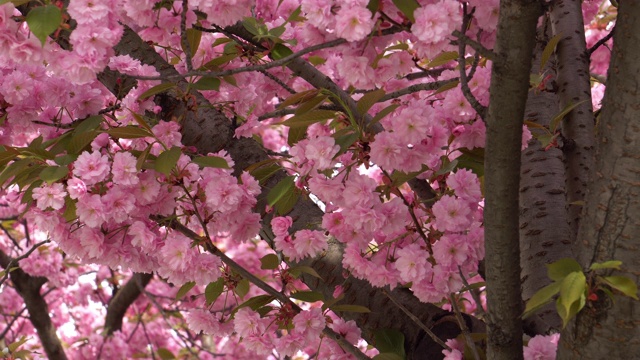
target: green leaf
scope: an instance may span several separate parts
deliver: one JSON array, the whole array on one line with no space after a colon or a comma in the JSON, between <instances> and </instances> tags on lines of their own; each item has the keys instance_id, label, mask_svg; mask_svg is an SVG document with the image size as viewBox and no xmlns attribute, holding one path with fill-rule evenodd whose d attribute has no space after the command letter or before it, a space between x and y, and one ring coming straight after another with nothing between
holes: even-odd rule
<instances>
[{"instance_id":1,"label":"green leaf","mask_svg":"<svg viewBox=\"0 0 640 360\"><path fill-rule=\"evenodd\" d=\"M622 265L622 261L614 260L610 260L612 261L608 261L601 263L594 263L590 266L590 270L610 269L614 269L618 270L620 269L620 265Z\"/></svg>"},{"instance_id":2,"label":"green leaf","mask_svg":"<svg viewBox=\"0 0 640 360\"><path fill-rule=\"evenodd\" d=\"M550 39L544 49L541 57L540 68L540 72L543 72L543 70L547 62L551 56L562 37L562 33L558 33Z\"/></svg>"},{"instance_id":3,"label":"green leaf","mask_svg":"<svg viewBox=\"0 0 640 360\"><path fill-rule=\"evenodd\" d=\"M208 306L215 302L222 293L224 289L224 279L221 277L216 281L208 284L205 289L205 293L206 305Z\"/></svg>"},{"instance_id":4,"label":"green leaf","mask_svg":"<svg viewBox=\"0 0 640 360\"><path fill-rule=\"evenodd\" d=\"M136 163L136 169L139 171L144 167L146 159L148 158L152 145L148 145L142 153L138 156Z\"/></svg>"},{"instance_id":5,"label":"green leaf","mask_svg":"<svg viewBox=\"0 0 640 360\"><path fill-rule=\"evenodd\" d=\"M69 171L68 167L64 166L50 166L45 168L41 171L39 175L40 179L45 180L49 185L67 176Z\"/></svg>"},{"instance_id":6,"label":"green leaf","mask_svg":"<svg viewBox=\"0 0 640 360\"><path fill-rule=\"evenodd\" d=\"M584 295L579 298L579 300L571 304L570 308L568 310L561 304L561 300L559 297L556 302L556 308L560 317L563 321L563 329L567 325L570 320L583 308L586 303L586 299Z\"/></svg>"},{"instance_id":7,"label":"green leaf","mask_svg":"<svg viewBox=\"0 0 640 360\"><path fill-rule=\"evenodd\" d=\"M637 285L634 281L629 278L622 276L608 276L606 277L602 277L603 281L613 288L634 299L639 300L637 295L638 289Z\"/></svg>"},{"instance_id":8,"label":"green leaf","mask_svg":"<svg viewBox=\"0 0 640 360\"><path fill-rule=\"evenodd\" d=\"M282 169L281 165L275 164L269 164L264 166L262 166L251 170L250 173L262 186L272 176Z\"/></svg>"},{"instance_id":9,"label":"green leaf","mask_svg":"<svg viewBox=\"0 0 640 360\"><path fill-rule=\"evenodd\" d=\"M336 112L331 110L314 110L298 115L293 116L280 124L293 128L296 127L307 127L312 124L334 118L336 116Z\"/></svg>"},{"instance_id":10,"label":"green leaf","mask_svg":"<svg viewBox=\"0 0 640 360\"><path fill-rule=\"evenodd\" d=\"M244 296L246 296L249 291L250 287L250 282L246 279L241 279L237 284L234 290L234 291L240 298L244 298Z\"/></svg>"},{"instance_id":11,"label":"green leaf","mask_svg":"<svg viewBox=\"0 0 640 360\"><path fill-rule=\"evenodd\" d=\"M439 88L433 93L429 96L434 96L441 93L452 89L457 87L459 83L459 81L451 81L443 85Z\"/></svg>"},{"instance_id":12,"label":"green leaf","mask_svg":"<svg viewBox=\"0 0 640 360\"><path fill-rule=\"evenodd\" d=\"M158 172L168 176L170 175L171 171L176 165L179 159L182 152L180 148L174 145L172 148L161 153L157 158L155 162L154 169Z\"/></svg>"},{"instance_id":13,"label":"green leaf","mask_svg":"<svg viewBox=\"0 0 640 360\"><path fill-rule=\"evenodd\" d=\"M296 292L291 294L290 297L296 299L303 301L309 302L324 301L324 297L321 293L314 291L298 291Z\"/></svg>"},{"instance_id":14,"label":"green leaf","mask_svg":"<svg viewBox=\"0 0 640 360\"><path fill-rule=\"evenodd\" d=\"M559 301L569 315L571 307L574 303L579 301L582 296L583 298L586 288L586 279L584 274L581 270L579 271L571 272L565 276L561 283Z\"/></svg>"},{"instance_id":15,"label":"green leaf","mask_svg":"<svg viewBox=\"0 0 640 360\"><path fill-rule=\"evenodd\" d=\"M419 3L415 0L393 0L394 5L412 22L415 22L415 18L414 18L413 14L416 9L420 7Z\"/></svg>"},{"instance_id":16,"label":"green leaf","mask_svg":"<svg viewBox=\"0 0 640 360\"><path fill-rule=\"evenodd\" d=\"M301 103L306 102L316 97L319 93L319 89L312 89L293 94L287 98L282 102L278 105L277 110L280 110L285 108L288 106Z\"/></svg>"},{"instance_id":17,"label":"green leaf","mask_svg":"<svg viewBox=\"0 0 640 360\"><path fill-rule=\"evenodd\" d=\"M295 185L295 180L293 176L288 176L276 184L269 192L267 196L268 205L273 206L286 197L291 195L294 191Z\"/></svg>"},{"instance_id":18,"label":"green leaf","mask_svg":"<svg viewBox=\"0 0 640 360\"><path fill-rule=\"evenodd\" d=\"M77 134L74 133L69 141L65 147L68 153L77 155L81 153L86 147L90 145L93 140L101 133L97 131L90 131L88 132L84 132Z\"/></svg>"},{"instance_id":19,"label":"green leaf","mask_svg":"<svg viewBox=\"0 0 640 360\"><path fill-rule=\"evenodd\" d=\"M555 281L560 281L564 278L571 273L576 272L582 272L582 267L578 264L576 260L569 258L564 258L550 264L547 264L548 277Z\"/></svg>"},{"instance_id":20,"label":"green leaf","mask_svg":"<svg viewBox=\"0 0 640 360\"><path fill-rule=\"evenodd\" d=\"M315 55L311 55L307 60L308 62L315 66L318 66L323 64L326 63L326 59L320 56Z\"/></svg>"},{"instance_id":21,"label":"green leaf","mask_svg":"<svg viewBox=\"0 0 640 360\"><path fill-rule=\"evenodd\" d=\"M203 77L196 82L197 83L192 84L192 88L202 91L203 90L212 90L219 91L219 89L221 82L219 78L215 77Z\"/></svg>"},{"instance_id":22,"label":"green leaf","mask_svg":"<svg viewBox=\"0 0 640 360\"><path fill-rule=\"evenodd\" d=\"M1 151L0 154L0 167L2 167L15 158L19 153L12 151Z\"/></svg>"},{"instance_id":23,"label":"green leaf","mask_svg":"<svg viewBox=\"0 0 640 360\"><path fill-rule=\"evenodd\" d=\"M288 145L292 147L306 136L307 128L309 127L293 127L289 129L287 137L287 141Z\"/></svg>"},{"instance_id":24,"label":"green leaf","mask_svg":"<svg viewBox=\"0 0 640 360\"><path fill-rule=\"evenodd\" d=\"M25 158L27 159L22 159L14 162L8 166L4 168L4 169L0 174L0 187L2 187L6 181L13 177L15 177L19 174L24 170L29 168L33 163L34 159Z\"/></svg>"},{"instance_id":25,"label":"green leaf","mask_svg":"<svg viewBox=\"0 0 640 360\"><path fill-rule=\"evenodd\" d=\"M322 280L321 276L312 268L308 266L304 266L300 265L299 266L295 266L290 268L288 272L295 278L297 278L302 274L300 273L305 273Z\"/></svg>"},{"instance_id":26,"label":"green leaf","mask_svg":"<svg viewBox=\"0 0 640 360\"><path fill-rule=\"evenodd\" d=\"M457 161L456 168L460 168L467 169L471 171L479 177L482 177L484 174L484 148L475 148L471 150L464 148L460 148L462 149L457 149L463 154L456 158Z\"/></svg>"},{"instance_id":27,"label":"green leaf","mask_svg":"<svg viewBox=\"0 0 640 360\"><path fill-rule=\"evenodd\" d=\"M57 156L54 160L55 163L61 166L67 166L76 160L78 156L74 155L67 154L65 155Z\"/></svg>"},{"instance_id":28,"label":"green leaf","mask_svg":"<svg viewBox=\"0 0 640 360\"><path fill-rule=\"evenodd\" d=\"M155 95L169 90L177 86L176 85L175 83L162 83L160 84L155 86L149 89L142 94L138 97L138 100L144 100L150 97Z\"/></svg>"},{"instance_id":29,"label":"green leaf","mask_svg":"<svg viewBox=\"0 0 640 360\"><path fill-rule=\"evenodd\" d=\"M376 104L386 93L383 89L378 89L365 93L357 102L357 109L360 115L366 114L372 106Z\"/></svg>"},{"instance_id":30,"label":"green leaf","mask_svg":"<svg viewBox=\"0 0 640 360\"><path fill-rule=\"evenodd\" d=\"M405 338L402 332L392 329L379 329L374 331L374 344L376 348L381 353L389 353L394 354L398 356L403 359L406 358L406 355L404 347L404 342Z\"/></svg>"},{"instance_id":31,"label":"green leaf","mask_svg":"<svg viewBox=\"0 0 640 360\"><path fill-rule=\"evenodd\" d=\"M549 126L551 133L555 133L560 123L567 114L568 114L574 109L578 106L588 101L592 101L589 98L588 100L584 100L579 102L575 104L569 104L562 110L556 115L553 118L550 122Z\"/></svg>"},{"instance_id":32,"label":"green leaf","mask_svg":"<svg viewBox=\"0 0 640 360\"><path fill-rule=\"evenodd\" d=\"M527 301L526 306L524 313L523 318L525 318L531 315L536 311L551 301L554 296L560 292L561 282L554 282L539 290Z\"/></svg>"},{"instance_id":33,"label":"green leaf","mask_svg":"<svg viewBox=\"0 0 640 360\"><path fill-rule=\"evenodd\" d=\"M160 359L165 360L169 360L176 359L175 355L169 350L165 348L159 348L156 352Z\"/></svg>"},{"instance_id":34,"label":"green leaf","mask_svg":"<svg viewBox=\"0 0 640 360\"><path fill-rule=\"evenodd\" d=\"M181 286L177 293L175 297L175 300L179 300L187 294L196 284L194 281L190 281Z\"/></svg>"},{"instance_id":35,"label":"green leaf","mask_svg":"<svg viewBox=\"0 0 640 360\"><path fill-rule=\"evenodd\" d=\"M338 156L342 154L347 151L347 149L359 139L359 135L356 133L352 132L345 135L340 136L335 139L335 143L340 146L340 151L335 155Z\"/></svg>"},{"instance_id":36,"label":"green leaf","mask_svg":"<svg viewBox=\"0 0 640 360\"><path fill-rule=\"evenodd\" d=\"M202 31L192 28L188 28L190 29L186 29L186 36L191 52L191 57L195 56L196 53L199 47L202 35ZM183 51L184 53L184 49L183 47Z\"/></svg>"},{"instance_id":37,"label":"green leaf","mask_svg":"<svg viewBox=\"0 0 640 360\"><path fill-rule=\"evenodd\" d=\"M459 55L457 51L449 51L445 52L442 52L435 57L428 63L427 68L432 68L443 65L451 61L456 60L457 60Z\"/></svg>"},{"instance_id":38,"label":"green leaf","mask_svg":"<svg viewBox=\"0 0 640 360\"><path fill-rule=\"evenodd\" d=\"M367 5L367 9L371 11L372 14L374 14L379 10L380 6L380 0L370 0L368 4Z\"/></svg>"},{"instance_id":39,"label":"green leaf","mask_svg":"<svg viewBox=\"0 0 640 360\"><path fill-rule=\"evenodd\" d=\"M10 352L12 353L17 350L20 346L27 342L28 338L26 336L22 336L18 341L12 343L7 346Z\"/></svg>"},{"instance_id":40,"label":"green leaf","mask_svg":"<svg viewBox=\"0 0 640 360\"><path fill-rule=\"evenodd\" d=\"M192 162L197 164L202 167L206 167L221 168L226 169L230 168L227 162L224 158L216 156L204 156L202 157L196 157L192 159Z\"/></svg>"},{"instance_id":41,"label":"green leaf","mask_svg":"<svg viewBox=\"0 0 640 360\"><path fill-rule=\"evenodd\" d=\"M129 126L111 128L106 131L109 135L115 138L132 139L137 138L150 137L154 137L153 133L152 133L145 129L137 126L131 125L127 125Z\"/></svg>"},{"instance_id":42,"label":"green leaf","mask_svg":"<svg viewBox=\"0 0 640 360\"><path fill-rule=\"evenodd\" d=\"M345 304L341 305L337 305L330 307L331 310L335 312L347 312L364 313L368 313L372 311L368 309L369 308L363 306L357 305L348 304Z\"/></svg>"},{"instance_id":43,"label":"green leaf","mask_svg":"<svg viewBox=\"0 0 640 360\"><path fill-rule=\"evenodd\" d=\"M260 259L261 265L261 269L267 270L271 270L276 269L279 265L281 261L280 260L276 254L267 254Z\"/></svg>"},{"instance_id":44,"label":"green leaf","mask_svg":"<svg viewBox=\"0 0 640 360\"><path fill-rule=\"evenodd\" d=\"M70 222L74 221L77 217L76 210L76 201L72 199L68 196L66 196L65 199L65 210L63 214L63 218L64 218L66 222Z\"/></svg>"},{"instance_id":45,"label":"green leaf","mask_svg":"<svg viewBox=\"0 0 640 360\"><path fill-rule=\"evenodd\" d=\"M278 214L282 216L287 214L291 211L298 201L300 196L300 189L294 188L292 192L289 193L279 201L275 204L275 208Z\"/></svg>"},{"instance_id":46,"label":"green leaf","mask_svg":"<svg viewBox=\"0 0 640 360\"><path fill-rule=\"evenodd\" d=\"M371 123L367 126L371 127L374 124L378 122L383 118L392 112L400 106L397 104L392 104L379 111L372 119Z\"/></svg>"},{"instance_id":47,"label":"green leaf","mask_svg":"<svg viewBox=\"0 0 640 360\"><path fill-rule=\"evenodd\" d=\"M305 100L296 108L295 115L300 115L310 111L314 109L324 102L328 97L327 95L320 95L315 97L308 100Z\"/></svg>"},{"instance_id":48,"label":"green leaf","mask_svg":"<svg viewBox=\"0 0 640 360\"><path fill-rule=\"evenodd\" d=\"M150 133L152 133L152 129L144 119L143 117L136 113L132 111L131 110L131 114L136 122L146 130Z\"/></svg>"},{"instance_id":49,"label":"green leaf","mask_svg":"<svg viewBox=\"0 0 640 360\"><path fill-rule=\"evenodd\" d=\"M91 131L98 129L104 119L102 118L104 117L97 115L99 116L92 116L87 118L83 120L76 126L74 130L74 134L78 134Z\"/></svg>"},{"instance_id":50,"label":"green leaf","mask_svg":"<svg viewBox=\"0 0 640 360\"><path fill-rule=\"evenodd\" d=\"M232 311L231 315L233 315L242 308L247 307L251 308L252 310L256 310L273 301L275 297L268 295L259 295L249 299L243 303L239 305Z\"/></svg>"},{"instance_id":51,"label":"green leaf","mask_svg":"<svg viewBox=\"0 0 640 360\"><path fill-rule=\"evenodd\" d=\"M274 45L274 46L271 50L271 56L274 60L278 60L284 58L293 54L293 51L286 46L280 43L279 43Z\"/></svg>"},{"instance_id":52,"label":"green leaf","mask_svg":"<svg viewBox=\"0 0 640 360\"><path fill-rule=\"evenodd\" d=\"M35 7L26 15L26 21L31 31L40 41L43 47L48 36L58 29L62 20L61 9L54 5L47 5L45 6Z\"/></svg>"}]
</instances>

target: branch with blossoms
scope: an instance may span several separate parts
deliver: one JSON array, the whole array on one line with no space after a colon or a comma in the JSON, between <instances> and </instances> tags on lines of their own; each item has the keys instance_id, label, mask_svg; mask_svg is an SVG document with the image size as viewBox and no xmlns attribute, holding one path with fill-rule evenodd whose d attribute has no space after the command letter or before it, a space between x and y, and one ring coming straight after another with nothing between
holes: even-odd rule
<instances>
[{"instance_id":1,"label":"branch with blossoms","mask_svg":"<svg viewBox=\"0 0 640 360\"><path fill-rule=\"evenodd\" d=\"M478 114L483 121L486 121L487 112L487 108L478 101L472 93L468 83L471 77L466 74L466 54L467 36L459 36L458 39L458 58L460 78L460 84L462 92L467 100ZM475 7L469 12L467 12L467 5L466 1L463 5L463 12L461 30L460 35L464 33L469 26L470 22L475 11ZM477 54L475 60L477 63Z\"/></svg>"},{"instance_id":2,"label":"branch with blossoms","mask_svg":"<svg viewBox=\"0 0 640 360\"><path fill-rule=\"evenodd\" d=\"M241 266L221 251L207 238L200 236L181 223L176 221L156 216L150 217L161 226L166 226L179 232L195 242L204 246L207 251L215 255L221 259L223 263L256 286L279 301L284 306L288 306L297 313L303 310L288 297L265 282ZM343 350L361 360L370 359L366 355L348 341L342 336L327 326L324 326L322 331L323 335L333 340L340 345Z\"/></svg>"}]
</instances>

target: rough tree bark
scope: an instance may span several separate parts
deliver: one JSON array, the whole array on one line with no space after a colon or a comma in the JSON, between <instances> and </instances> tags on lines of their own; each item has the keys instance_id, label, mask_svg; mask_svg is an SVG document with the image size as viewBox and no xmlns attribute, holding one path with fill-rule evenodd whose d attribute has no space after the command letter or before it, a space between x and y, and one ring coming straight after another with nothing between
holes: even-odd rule
<instances>
[{"instance_id":1,"label":"rough tree bark","mask_svg":"<svg viewBox=\"0 0 640 360\"><path fill-rule=\"evenodd\" d=\"M566 177L566 192L568 215L572 241L575 242L582 210L582 205L592 168L594 147L594 119L591 101L591 91L589 67L589 57L586 46L581 0L558 0L553 5L550 12L553 34L562 37L556 48L556 55L558 60L557 73L557 78L559 101L559 110L579 103L579 105L562 120L562 148L565 157Z\"/></svg>"},{"instance_id":2,"label":"rough tree bark","mask_svg":"<svg viewBox=\"0 0 640 360\"><path fill-rule=\"evenodd\" d=\"M23 299L29 314L30 321L36 330L43 348L48 358L52 360L66 360L67 358L61 342L56 333L56 329L52 322L49 312L48 305L44 297L40 292L47 279L43 277L34 277L26 273L22 269L18 268L10 272L9 276L17 292ZM0 250L0 267L7 269L15 266L13 259Z\"/></svg>"},{"instance_id":3,"label":"rough tree bark","mask_svg":"<svg viewBox=\"0 0 640 360\"><path fill-rule=\"evenodd\" d=\"M485 256L488 314L488 338L487 359L522 360L522 302L520 290L519 214L518 201L519 194L520 158L512 155L520 153L523 121L528 89L531 58L535 44L536 24L541 12L541 3L536 0L501 1L495 53L497 58L493 61L490 91L490 103L488 111L485 153Z\"/></svg>"},{"instance_id":4,"label":"rough tree bark","mask_svg":"<svg viewBox=\"0 0 640 360\"><path fill-rule=\"evenodd\" d=\"M589 185L585 211L578 234L578 253L580 261L585 269L595 262L614 260L623 261L622 270L614 273L630 278L637 283L640 279L640 157L640 107L639 103L640 69L640 1L620 1L614 44L603 107L597 130L595 170ZM616 295L614 304L607 296L600 292L598 301L588 303L586 307L562 333L558 359L626 359L640 355L640 321L637 315L640 311L640 302L629 298Z\"/></svg>"},{"instance_id":5,"label":"rough tree bark","mask_svg":"<svg viewBox=\"0 0 640 360\"><path fill-rule=\"evenodd\" d=\"M521 153L520 206L520 249L522 288L522 297L525 302L539 290L550 283L543 265L568 257L572 257L571 239L565 206L565 170L562 151L554 146L546 150L536 138L529 141L529 146ZM538 29L538 39L533 60L532 72L550 76L543 89L529 90L524 120L548 128L550 121L558 112L558 96L554 89L555 83L555 57L551 57L544 67L540 69L542 53L550 37L547 22ZM548 333L553 329L560 329L562 324L554 306L550 305L525 321L525 330L531 335ZM542 131L532 127L532 132Z\"/></svg>"}]
</instances>

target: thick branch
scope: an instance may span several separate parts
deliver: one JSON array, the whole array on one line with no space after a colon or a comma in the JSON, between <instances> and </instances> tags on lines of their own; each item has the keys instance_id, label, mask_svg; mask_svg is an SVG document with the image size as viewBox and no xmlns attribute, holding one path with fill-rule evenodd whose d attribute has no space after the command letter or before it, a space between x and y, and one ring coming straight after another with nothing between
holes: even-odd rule
<instances>
[{"instance_id":1,"label":"thick branch","mask_svg":"<svg viewBox=\"0 0 640 360\"><path fill-rule=\"evenodd\" d=\"M43 348L48 358L52 360L66 360L67 358L61 343L56 333L56 329L53 324L49 315L49 310L48 305L44 298L40 293L41 287L47 280L42 277L33 277L26 273L22 269L18 268L10 272L10 278L14 285L18 293L22 298L29 313L30 320L37 332ZM7 266L12 263L13 259L0 250L0 266L6 269Z\"/></svg>"},{"instance_id":2,"label":"thick branch","mask_svg":"<svg viewBox=\"0 0 640 360\"><path fill-rule=\"evenodd\" d=\"M488 309L488 359L498 359L513 360L522 359L522 301L520 291L519 215L518 200L520 169L520 156L523 118L529 85L529 75L531 68L531 58L535 42L536 23L541 13L540 2L536 0L501 1L495 53L490 89L490 102L487 121L485 157L485 231L487 299Z\"/></svg>"},{"instance_id":3,"label":"thick branch","mask_svg":"<svg viewBox=\"0 0 640 360\"><path fill-rule=\"evenodd\" d=\"M569 209L569 220L572 241L575 241L582 209L581 203L584 199L588 182L593 169L594 139L594 118L591 101L591 89L589 67L589 57L586 48L581 0L559 0L554 3L550 15L554 35L560 34L562 38L556 47L557 67L557 78L559 101L559 111L571 105L580 104L566 116L562 122L562 134L564 138L564 144L563 148L565 159L567 186L567 202Z\"/></svg>"},{"instance_id":4,"label":"thick branch","mask_svg":"<svg viewBox=\"0 0 640 360\"><path fill-rule=\"evenodd\" d=\"M105 326L108 335L121 330L124 316L129 307L140 295L153 276L152 274L140 273L134 273L124 286L117 291L111 299L108 305L105 321Z\"/></svg>"}]
</instances>

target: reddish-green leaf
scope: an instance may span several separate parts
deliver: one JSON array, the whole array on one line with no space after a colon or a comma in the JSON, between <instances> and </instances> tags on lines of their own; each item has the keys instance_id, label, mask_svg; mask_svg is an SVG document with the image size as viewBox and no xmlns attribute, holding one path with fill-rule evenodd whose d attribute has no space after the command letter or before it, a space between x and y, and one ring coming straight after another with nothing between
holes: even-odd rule
<instances>
[{"instance_id":1,"label":"reddish-green leaf","mask_svg":"<svg viewBox=\"0 0 640 360\"><path fill-rule=\"evenodd\" d=\"M228 163L224 158L216 156L204 156L202 157L196 157L192 159L192 162L197 164L202 167L206 167L221 168L228 169L229 167Z\"/></svg>"},{"instance_id":2,"label":"reddish-green leaf","mask_svg":"<svg viewBox=\"0 0 640 360\"><path fill-rule=\"evenodd\" d=\"M176 166L181 154L181 149L176 146L172 147L172 148L161 153L157 158L154 165L154 169L159 172L169 177L172 169Z\"/></svg>"},{"instance_id":3,"label":"reddish-green leaf","mask_svg":"<svg viewBox=\"0 0 640 360\"><path fill-rule=\"evenodd\" d=\"M246 279L241 279L237 284L234 290L234 291L240 298L244 298L244 296L246 296L249 291L250 287L250 282Z\"/></svg>"},{"instance_id":4,"label":"reddish-green leaf","mask_svg":"<svg viewBox=\"0 0 640 360\"><path fill-rule=\"evenodd\" d=\"M152 137L153 133L143 128L137 126L129 125L128 126L111 128L106 131L109 135L115 138L132 139L137 138L148 137Z\"/></svg>"},{"instance_id":5,"label":"reddish-green leaf","mask_svg":"<svg viewBox=\"0 0 640 360\"><path fill-rule=\"evenodd\" d=\"M219 78L213 77L203 77L191 86L195 89L198 90L212 90L219 91L219 89L221 82Z\"/></svg>"},{"instance_id":6,"label":"reddish-green leaf","mask_svg":"<svg viewBox=\"0 0 640 360\"><path fill-rule=\"evenodd\" d=\"M544 49L541 57L540 66L540 72L542 72L547 62L551 56L562 37L562 33L558 33L550 39Z\"/></svg>"},{"instance_id":7,"label":"reddish-green leaf","mask_svg":"<svg viewBox=\"0 0 640 360\"><path fill-rule=\"evenodd\" d=\"M169 90L177 86L176 85L175 83L162 83L151 88L146 91L138 97L138 100L144 100L150 97L155 95Z\"/></svg>"},{"instance_id":8,"label":"reddish-green leaf","mask_svg":"<svg viewBox=\"0 0 640 360\"><path fill-rule=\"evenodd\" d=\"M175 297L175 300L179 300L187 294L196 284L194 281L190 281L181 286L177 293Z\"/></svg>"},{"instance_id":9,"label":"reddish-green leaf","mask_svg":"<svg viewBox=\"0 0 640 360\"><path fill-rule=\"evenodd\" d=\"M414 11L420 7L420 4L415 0L393 0L394 5L412 22L415 22L414 13Z\"/></svg>"},{"instance_id":10,"label":"reddish-green leaf","mask_svg":"<svg viewBox=\"0 0 640 360\"><path fill-rule=\"evenodd\" d=\"M279 265L281 261L280 260L276 254L267 254L260 259L261 265L261 269L270 270L276 269Z\"/></svg>"},{"instance_id":11,"label":"reddish-green leaf","mask_svg":"<svg viewBox=\"0 0 640 360\"><path fill-rule=\"evenodd\" d=\"M274 60L278 60L284 58L293 54L293 51L286 46L280 43L279 43L274 45L274 46L271 50L271 56Z\"/></svg>"},{"instance_id":12,"label":"reddish-green leaf","mask_svg":"<svg viewBox=\"0 0 640 360\"><path fill-rule=\"evenodd\" d=\"M67 176L69 171L68 167L64 166L50 166L45 168L41 171L39 175L40 179L45 180L49 185Z\"/></svg>"},{"instance_id":13,"label":"reddish-green leaf","mask_svg":"<svg viewBox=\"0 0 640 360\"><path fill-rule=\"evenodd\" d=\"M548 303L551 302L553 297L559 293L561 285L561 282L554 282L539 290L527 301L523 319L531 315L536 311Z\"/></svg>"},{"instance_id":14,"label":"reddish-green leaf","mask_svg":"<svg viewBox=\"0 0 640 360\"><path fill-rule=\"evenodd\" d=\"M298 291L296 292L291 294L290 297L299 300L309 302L324 301L324 297L321 293L314 291Z\"/></svg>"},{"instance_id":15,"label":"reddish-green leaf","mask_svg":"<svg viewBox=\"0 0 640 360\"><path fill-rule=\"evenodd\" d=\"M376 104L386 93L383 89L378 89L365 93L357 102L357 109L360 115L366 114L372 106Z\"/></svg>"},{"instance_id":16,"label":"reddish-green leaf","mask_svg":"<svg viewBox=\"0 0 640 360\"><path fill-rule=\"evenodd\" d=\"M224 289L224 278L220 278L216 281L208 284L205 289L205 298L207 306L215 302L217 298L221 295Z\"/></svg>"},{"instance_id":17,"label":"reddish-green leaf","mask_svg":"<svg viewBox=\"0 0 640 360\"><path fill-rule=\"evenodd\" d=\"M358 305L346 304L342 304L344 305L337 305L330 307L331 310L335 312L347 312L364 313L368 313L372 311L366 307Z\"/></svg>"}]
</instances>

